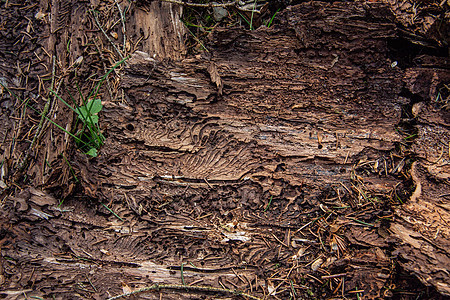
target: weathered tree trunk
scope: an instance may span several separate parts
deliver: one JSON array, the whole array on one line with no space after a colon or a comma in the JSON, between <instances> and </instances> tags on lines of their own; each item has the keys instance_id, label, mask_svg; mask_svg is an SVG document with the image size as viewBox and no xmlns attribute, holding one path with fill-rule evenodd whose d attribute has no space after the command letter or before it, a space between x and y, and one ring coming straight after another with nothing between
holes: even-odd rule
<instances>
[{"instance_id":1,"label":"weathered tree trunk","mask_svg":"<svg viewBox=\"0 0 450 300\"><path fill-rule=\"evenodd\" d=\"M66 200L60 208L55 198L34 189L28 189L6 200L2 228L6 244L2 249L3 264L6 296L22 291L35 296L49 296L56 291L59 295L104 298L154 284L178 285L173 294L163 290L148 294L157 300L164 293L163 299L197 299L202 290L182 287L186 285L221 288L224 297L239 297L228 292L238 290L260 298L270 295L280 299L363 295L367 298L389 297L394 289L395 255L400 257L399 264L444 295L449 295L449 229L448 109L441 103L432 102L449 78L445 68L401 68L390 56L389 41L397 39L397 31L389 7L379 3L310 2L290 7L278 15L278 25L251 31L240 29L216 29L210 37L209 52L200 57L183 59L182 26L176 22L181 11L173 5L152 1L146 10L136 10L127 24L129 37L135 50L123 71L120 84L125 96L105 100L101 121L107 140L98 157L88 160L84 154L77 153L72 164L85 194L100 201L100 205L75 198ZM418 137L407 145L398 129L408 113L415 114ZM412 167L406 164L412 151L419 155ZM410 167L414 185L405 180ZM145 39L138 41L141 30Z\"/></svg>"},{"instance_id":2,"label":"weathered tree trunk","mask_svg":"<svg viewBox=\"0 0 450 300\"><path fill-rule=\"evenodd\" d=\"M379 4L369 5L328 4L312 2L289 9L280 16L281 25L272 29L262 29L252 32L240 30L216 30L211 41L211 56L203 59L192 59L169 63L155 60L147 53L135 53L121 82L128 96L126 106L110 103L105 117L110 137L101 157L85 172L86 186L93 196L120 203L127 202L131 210L160 219L172 214L185 227L197 227L223 237L212 239L203 235L188 237L185 230L167 229L156 234L155 248L162 238L171 236L175 241L166 241L165 261L170 264L176 261L190 261L197 265L210 255L218 257L205 265L240 268L249 263L259 266L266 273L278 260L293 267L290 279L311 273L290 260L299 250L306 248L310 250L303 265L325 261L325 269L347 273L345 291L362 288L369 297L379 297L390 271L384 222L379 222L391 214L385 208L397 192L401 160L393 157L395 145L403 139L395 130L401 119L401 112L410 101L401 94L404 72L388 58L387 40L396 38L396 31L387 7ZM432 273L442 269L423 260L417 263L424 267L417 275L425 282L434 284L442 292L447 293L448 275L424 279L423 272ZM345 236L354 245L365 245L366 249L349 251L337 248L335 240ZM326 220L309 233L298 230L308 228L311 214L320 220ZM234 224L234 238L230 238L220 227L224 224ZM346 213L334 218L332 207L347 208ZM319 238L318 244L294 243L305 238L310 241ZM191 246L177 254L180 240ZM403 225L400 218L392 224L391 230ZM448 252L439 261L448 267ZM268 226L273 232L264 234L258 231ZM205 250L212 245L220 251L216 253Z\"/></svg>"}]
</instances>

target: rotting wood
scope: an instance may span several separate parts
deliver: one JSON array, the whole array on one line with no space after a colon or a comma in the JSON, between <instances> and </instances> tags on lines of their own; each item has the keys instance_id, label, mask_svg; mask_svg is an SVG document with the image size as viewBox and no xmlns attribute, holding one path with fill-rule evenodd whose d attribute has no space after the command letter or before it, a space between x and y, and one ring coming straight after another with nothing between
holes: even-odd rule
<instances>
[{"instance_id":1,"label":"rotting wood","mask_svg":"<svg viewBox=\"0 0 450 300\"><path fill-rule=\"evenodd\" d=\"M239 242L232 251L231 262L251 262L262 266L274 258L286 261L293 253L289 244L281 247L276 235L250 233L245 215L254 223L267 205L266 199L272 197L270 222L283 223L299 228L303 227L301 215L305 205L318 206L318 199L325 189L346 199L353 188L349 181L353 164L373 165L390 158L384 154L402 139L395 130L405 99L399 96L402 84L402 71L391 66L392 62L386 57L386 37L395 38L395 30L386 7L378 4L368 6L314 3L289 8L281 15L281 25L270 30L262 28L251 32L240 30L215 30L211 43L210 59L188 59L172 62L157 60L150 53L138 52L133 55L122 79L122 87L126 90L127 104L107 103L104 119L108 126L109 138L102 154L92 166L81 166L86 186L93 196L119 203L132 197L134 205L152 212L166 202L165 209L188 212L196 218L208 212L214 212L216 220L205 220L209 227L227 223L226 214L233 209L233 227L225 240ZM363 287L368 295L377 295L387 277L372 278L370 274L377 274L390 263L386 258L382 265L368 264L364 273L352 268L347 269L346 290ZM372 189L372 193L387 194L399 182L394 177L377 184L378 171L361 178ZM197 240L207 243L224 240L217 233L207 237L198 233ZM327 208L323 217L313 208L320 221L310 226L326 226ZM356 217L354 222L343 221L343 227L361 226ZM326 234L312 249L316 252L323 247ZM185 255L193 260L194 248ZM181 238L173 229L169 230L171 236ZM195 237L184 234L183 240L188 241ZM363 203L356 201L352 205L358 207ZM308 259L317 256L310 252ZM366 203L368 196L360 197ZM339 271L341 262L334 268ZM178 246L171 244L174 251Z\"/></svg>"},{"instance_id":2,"label":"rotting wood","mask_svg":"<svg viewBox=\"0 0 450 300\"><path fill-rule=\"evenodd\" d=\"M171 62L162 58L181 58L184 48L180 46L179 31L173 29L164 48L158 40L149 39L136 47L147 52L135 52L120 84L126 89L126 101L106 100L103 123L109 140L100 157L90 161L83 155L76 157L85 192L106 204L125 222L120 221L101 205L84 198L67 199L60 208L53 204L62 201L33 191L5 199L1 213L2 255L2 275L7 284L1 296L26 291L28 296L51 297L54 290L67 297L79 294L87 298L104 298L121 293L131 285L136 289L158 282L177 285L182 284L181 265L186 283L214 287L238 288L258 296L274 293L279 298L288 298L289 294L314 292L316 297L361 293L372 298L385 296L384 288L394 272L389 247L395 247L397 241L388 238L386 219L392 216L388 195L403 185L398 175L405 170L403 158L396 158L391 152L402 137L393 129L400 120L402 106L410 101L401 91L405 81L412 93L433 96L444 75L415 76L415 70L402 71L388 57L386 39L397 37L391 14L385 5L311 2L292 7L279 16L279 26L253 31L219 29L211 37L209 56ZM419 188L408 205L395 211L397 220L389 228L403 243L397 250L405 269L415 273L425 284L432 284L445 294L447 275L437 262L447 260L446 230L440 225L447 224L446 150L438 140L447 137L446 112L422 101L413 110L421 121L416 145L433 145L418 151L421 160L413 169L413 178ZM149 21L132 20L126 25L136 43L141 38L137 28ZM433 78L427 84L430 90L416 90L410 78ZM416 215L422 220L431 216L424 231L417 230ZM328 292L315 287L326 279ZM163 294L165 299L179 299L180 294ZM196 294L182 293L186 299L199 298ZM75 54L80 45L75 41L70 46ZM427 123L430 112L438 122ZM137 18L154 14L152 8ZM64 40L56 47L65 52ZM24 290L33 281L34 291ZM56 186L61 185L61 179L52 179ZM331 274L346 274L334 279Z\"/></svg>"},{"instance_id":3,"label":"rotting wood","mask_svg":"<svg viewBox=\"0 0 450 300\"><path fill-rule=\"evenodd\" d=\"M180 285L180 267L176 261L164 260L165 265L156 263L160 254L158 249L153 249L146 247L150 237L156 233L168 232L166 239L170 240L170 236L190 236L195 239L199 239L199 233L195 230L201 226L193 222L191 228L187 227L185 222L178 223L185 225L175 228L178 219L166 220L167 225L150 228L143 223L137 227L130 227L96 216L83 203L75 203L71 206L56 207L57 201L54 197L34 189L30 189L7 201L6 205L17 207L13 214L8 217L12 221L20 219L35 222L39 224L32 229L32 234L25 233L19 226L10 232L17 238L18 242L14 251L10 251L8 247L4 247L3 254L16 261L23 261L26 265L30 262L38 263L44 271L36 273L32 278L36 281L46 280L47 284L53 280L63 280L85 282L85 276L89 276L92 283L96 286L101 286L107 278L116 276L120 273L123 280L130 281L134 278L144 278L153 284L172 285ZM183 273L186 284L190 284L201 281L203 287L211 286L210 293L215 291L213 287L218 275L222 278L234 282L240 276L251 276L257 267L232 265L226 266L209 264L211 268L192 267L191 265L185 267ZM195 298L195 287L191 287L190 291L186 293L186 299ZM213 234L214 228L203 228L205 236ZM73 234L81 234L85 236L83 240L72 238ZM30 296L43 296L38 290L30 292ZM42 233L54 232L53 236L45 239ZM30 265L23 270L28 273L34 266ZM167 299L177 299L169 295ZM53 279L47 280L50 273ZM64 244L59 243L58 240L64 240ZM33 257L29 257L28 253L33 253ZM137 285L138 289L146 285ZM239 284L240 291L244 285ZM41 218L44 222L38 222ZM23 242L28 239L28 243Z\"/></svg>"},{"instance_id":4,"label":"rotting wood","mask_svg":"<svg viewBox=\"0 0 450 300\"><path fill-rule=\"evenodd\" d=\"M371 42L364 47L358 39L315 54L308 49L323 44L328 37L317 38L313 36L314 27L345 28L346 8L337 9L335 21L327 25L322 24L319 11L316 23L305 22L286 30L293 25L287 22L279 31L262 30L254 33L227 30L227 37L218 30L213 45L217 48L212 59L216 69L212 74L209 61L186 60L168 65L154 60L145 53L136 53L130 62L130 67L122 82L133 104L125 110L116 104L109 103L112 116L122 124L109 130L121 133L116 139L126 144L135 143L138 147L121 163L122 173L130 167L131 176L139 180L128 183L115 182L114 178L108 178L108 184L115 186L135 186L139 189L145 189L146 183L161 178L174 184L207 185L205 180L219 185L264 179L263 190L278 195L275 181L284 180L298 186L301 181L309 184L316 181L337 182L343 177L332 163L340 164L341 172L350 171L344 161L354 162L367 149L389 150L400 138L394 129L400 115L400 106L405 101L400 97L394 99L400 88L399 71L390 67L390 62L381 58L382 54L374 53L375 58L364 55L372 48L382 49L387 35L395 36L391 25L360 25L361 37L366 36ZM114 160L115 153L123 153L127 148L108 145L104 156ZM221 96L210 76L216 83L218 73L226 95ZM354 9L354 15L366 13L362 10ZM340 60L329 69L336 55ZM313 32L307 37L301 37L302 32ZM141 123L133 123L132 119L141 119ZM374 77L370 82L365 82L367 77ZM167 116L157 117L159 111ZM282 171L274 173L281 166ZM355 65L349 66L350 59Z\"/></svg>"},{"instance_id":5,"label":"rotting wood","mask_svg":"<svg viewBox=\"0 0 450 300\"><path fill-rule=\"evenodd\" d=\"M446 86L450 81L449 71L438 69L424 68L408 69L404 77L409 91L423 100L413 105L412 112L417 121L417 136L412 147L418 157L418 161L414 163L411 169L411 175L415 185L415 189L408 203L396 209L395 214L397 219L389 228L400 241L395 252L403 259L400 263L406 269L416 275L423 282L428 285L432 284L437 290L446 295L450 296L450 236L450 208L448 204L450 191L450 133L449 129L450 113L445 102L438 98L441 92L445 93Z\"/></svg>"},{"instance_id":6,"label":"rotting wood","mask_svg":"<svg viewBox=\"0 0 450 300\"><path fill-rule=\"evenodd\" d=\"M169 3L161 3L158 1L151 1L148 5L137 6L131 13L127 26L133 44L131 50L142 50L151 55L160 59L168 58L177 60L182 58L186 53L183 37L185 33L185 29L184 25L180 19L182 13L183 7Z\"/></svg>"},{"instance_id":7,"label":"rotting wood","mask_svg":"<svg viewBox=\"0 0 450 300\"><path fill-rule=\"evenodd\" d=\"M324 187L332 188L336 182L348 183L350 169L347 162L365 164L373 161L374 166L387 159L382 152L392 150L401 139L394 129L400 120L401 107L408 103L400 95L403 73L386 58L386 38L395 38L395 30L386 6L375 4L365 7L340 4L328 5L314 2L285 10L281 18L281 25L271 30L262 29L252 32L216 29L211 41L212 53L209 59L191 59L178 62L164 62L155 60L147 53L135 53L121 83L129 98L127 109L110 102L107 122L114 125L108 128L115 138L109 141L103 156L95 167L109 174L93 195L121 201L123 194L132 195L136 202L150 211L154 201L161 202L167 197L178 203L169 207L190 207L178 197L184 188L195 189L184 195L195 199L191 204L199 204L206 199L219 202L228 192L238 199L236 205L208 207L223 214L229 209L257 210L265 207L264 198L275 197L290 199L293 211L301 209L296 202L302 194L307 202L313 204ZM381 276L368 280L369 274L376 274L370 266L365 274L353 269L345 289L360 286L367 279L366 293L380 291L387 276ZM399 183L393 178L380 182L369 176L362 180L367 184L373 182L373 193L383 194L393 189ZM354 240L368 242L367 246L387 246L375 231ZM261 250L239 255L247 261L262 259L269 252ZM249 189L254 191L251 201L244 196ZM355 219L354 225L368 223ZM347 188L341 190L342 196L349 192ZM206 207L197 208L201 215ZM368 13L372 23L364 19ZM297 214L291 211L288 220ZM386 257L378 251L376 257ZM383 269L390 263L386 260Z\"/></svg>"}]
</instances>

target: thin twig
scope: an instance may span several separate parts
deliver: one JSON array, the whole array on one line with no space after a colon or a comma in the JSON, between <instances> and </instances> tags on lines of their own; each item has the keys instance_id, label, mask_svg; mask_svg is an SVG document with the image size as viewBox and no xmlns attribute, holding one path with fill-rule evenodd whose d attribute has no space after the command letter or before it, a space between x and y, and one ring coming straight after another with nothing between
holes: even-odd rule
<instances>
[{"instance_id":1,"label":"thin twig","mask_svg":"<svg viewBox=\"0 0 450 300\"><path fill-rule=\"evenodd\" d=\"M44 121L45 121L45 117L48 113L52 97L49 95L41 116L41 119L36 132L30 146L32 149L38 137L39 135L40 137L40 132L43 127ZM53 59L51 86L52 91L54 88L55 76L56 62L56 58L53 54L52 60Z\"/></svg>"},{"instance_id":2,"label":"thin twig","mask_svg":"<svg viewBox=\"0 0 450 300\"><path fill-rule=\"evenodd\" d=\"M341 277L344 277L348 275L347 273L341 273L337 274L329 275L321 276L321 279L329 279Z\"/></svg>"},{"instance_id":3,"label":"thin twig","mask_svg":"<svg viewBox=\"0 0 450 300\"><path fill-rule=\"evenodd\" d=\"M226 7L233 6L237 5L237 4L239 0L234 1L226 3L221 4L217 3L212 3L212 2L204 4L200 3L190 3L182 1L176 0L159 0L162 2L166 2L181 5L191 7L208 7L206 8L215 7Z\"/></svg>"},{"instance_id":4,"label":"thin twig","mask_svg":"<svg viewBox=\"0 0 450 300\"><path fill-rule=\"evenodd\" d=\"M124 58L122 54L118 48L117 48L115 44L107 34L102 27L99 22L95 12L94 10L90 10L90 11L94 18L95 22L98 27L102 32L106 38L110 43L121 59L122 61Z\"/></svg>"},{"instance_id":5,"label":"thin twig","mask_svg":"<svg viewBox=\"0 0 450 300\"><path fill-rule=\"evenodd\" d=\"M274 238L281 244L287 248L289 248L286 244L279 239L275 234L271 233Z\"/></svg>"},{"instance_id":6,"label":"thin twig","mask_svg":"<svg viewBox=\"0 0 450 300\"><path fill-rule=\"evenodd\" d=\"M123 28L122 35L123 33L123 52L125 56L126 54L126 32L125 21L125 17L124 13L121 8L117 0L115 0L115 2L118 8L121 18L121 20Z\"/></svg>"},{"instance_id":7,"label":"thin twig","mask_svg":"<svg viewBox=\"0 0 450 300\"><path fill-rule=\"evenodd\" d=\"M256 300L261 300L263 299L248 294L240 291L220 288L211 287L203 286L192 286L176 285L164 284L158 285L160 284L154 284L154 285L135 290L129 293L126 293L112 297L108 298L108 300L113 300L118 299L132 295L153 290L169 289L174 290L182 290L187 289L185 290L204 292L211 292L224 293L236 295L241 296L245 298Z\"/></svg>"},{"instance_id":8,"label":"thin twig","mask_svg":"<svg viewBox=\"0 0 450 300\"><path fill-rule=\"evenodd\" d=\"M45 112L45 107L44 110L44 115L48 114L49 115L51 116L53 111L54 111L54 106L57 98L56 95L53 95L53 101L50 102L51 107L49 108L49 112ZM49 121L46 117L45 120L45 121L41 131L38 136L37 140L40 140L42 136L47 128L49 123ZM58 95L62 82L62 78L58 83L56 88L56 92ZM53 79L52 77L51 89L49 90L53 90L55 88ZM52 71L54 75L55 73L55 68L56 62L54 62L53 65L53 69ZM49 94L49 98L50 100L50 96ZM52 57L55 58L55 56ZM55 75L52 76L55 77Z\"/></svg>"}]
</instances>

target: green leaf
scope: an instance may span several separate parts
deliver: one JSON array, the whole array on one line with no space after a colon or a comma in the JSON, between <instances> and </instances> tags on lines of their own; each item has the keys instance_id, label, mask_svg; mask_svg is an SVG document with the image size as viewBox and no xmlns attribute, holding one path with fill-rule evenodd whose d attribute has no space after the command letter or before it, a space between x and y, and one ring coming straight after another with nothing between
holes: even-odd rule
<instances>
[{"instance_id":1,"label":"green leaf","mask_svg":"<svg viewBox=\"0 0 450 300\"><path fill-rule=\"evenodd\" d=\"M99 118L97 115L92 115L91 118L93 124L98 124Z\"/></svg>"},{"instance_id":2,"label":"green leaf","mask_svg":"<svg viewBox=\"0 0 450 300\"><path fill-rule=\"evenodd\" d=\"M98 117L96 114L100 112L102 108L103 107L100 99L95 99L87 102L86 105L80 106L77 111L77 113L80 119L85 123L92 123L92 125L98 124Z\"/></svg>"},{"instance_id":3,"label":"green leaf","mask_svg":"<svg viewBox=\"0 0 450 300\"><path fill-rule=\"evenodd\" d=\"M86 154L91 156L93 157L97 157L98 153L97 149L93 148L92 148L87 152L86 153Z\"/></svg>"},{"instance_id":4,"label":"green leaf","mask_svg":"<svg viewBox=\"0 0 450 300\"><path fill-rule=\"evenodd\" d=\"M93 99L95 100L90 100L86 105L91 115L92 115L96 114L100 112L102 108L103 107L100 99Z\"/></svg>"},{"instance_id":5,"label":"green leaf","mask_svg":"<svg viewBox=\"0 0 450 300\"><path fill-rule=\"evenodd\" d=\"M79 107L77 113L80 119L84 120L88 118L89 114L84 106L80 106L82 107Z\"/></svg>"}]
</instances>

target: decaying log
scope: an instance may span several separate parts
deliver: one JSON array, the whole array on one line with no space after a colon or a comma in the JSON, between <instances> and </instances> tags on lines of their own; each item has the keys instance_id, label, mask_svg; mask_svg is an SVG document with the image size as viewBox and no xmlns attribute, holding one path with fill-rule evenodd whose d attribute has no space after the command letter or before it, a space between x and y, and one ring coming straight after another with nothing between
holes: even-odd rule
<instances>
[{"instance_id":1,"label":"decaying log","mask_svg":"<svg viewBox=\"0 0 450 300\"><path fill-rule=\"evenodd\" d=\"M84 191L83 199L57 199L36 189L28 189L5 199L0 215L1 248L0 295L49 297L55 293L64 297L105 298L154 284L197 285L243 291L264 299L275 294L279 299L363 295L368 299L386 297L394 266L393 256L398 255L400 264L426 284L435 286L441 294L449 294L448 129L448 109L431 101L448 78L444 70L412 68L405 71L389 58L388 40L397 38L393 17L387 5L379 3L310 2L291 7L277 15L277 25L252 31L240 29L214 29L208 46L210 53L180 61L185 50L180 39L183 27L175 23L181 11L175 6L152 1L146 10L135 10L126 26L140 50L132 54L120 82L125 98L105 100L100 122L107 140L98 157L91 159L78 153L73 164ZM402 175L407 168L393 153L403 138L396 130L406 106L411 104L413 95L416 100L412 110L417 120L418 136L410 148L419 155L411 170L416 189L406 204L393 211L391 204L398 196L409 197ZM147 297L157 299L199 299L198 293L181 289L178 293L150 293ZM166 40L151 38L162 24L168 25ZM60 52L63 48L61 43L53 46ZM153 18L162 15L168 19Z\"/></svg>"},{"instance_id":2,"label":"decaying log","mask_svg":"<svg viewBox=\"0 0 450 300\"><path fill-rule=\"evenodd\" d=\"M2 250L3 256L22 264L21 272L32 274L32 280L38 284L39 288L25 289L21 273L14 274L8 284L7 291L0 291L1 295L19 299L23 291L29 296L43 297L52 292L52 286L59 286L57 292L59 296L72 297L77 288L89 291L91 296L104 299L106 295L111 296L110 285L131 282L138 278L143 278L150 284L162 284L181 285L196 282L200 286L210 287L217 285L217 280L236 281L236 274L245 278L253 275L255 267L251 266L245 267L237 265L228 267L218 266L201 267L190 264L182 267L178 261L158 259L160 248L148 247L148 242L155 232L169 232L166 238L170 239L174 232L199 239L205 238L213 228L202 227L198 222L190 228L178 225L176 218L166 219L166 225L150 228L141 223L138 227L129 227L116 220L111 221L95 213L86 203L74 202L59 209L57 199L46 193L32 188L22 191L18 196L7 199L5 208L12 214L6 215L1 210L2 218L7 218L14 224L21 220L15 227L7 228L0 224L4 236L9 242ZM195 299L199 295L195 291L183 291L184 299ZM165 299L179 299L179 296L165 293ZM25 222L35 222L32 228L26 229ZM155 299L159 298L158 293L154 293ZM62 281L66 287L61 286Z\"/></svg>"},{"instance_id":3,"label":"decaying log","mask_svg":"<svg viewBox=\"0 0 450 300\"><path fill-rule=\"evenodd\" d=\"M139 193L150 195L154 180L181 185L208 186L207 182L220 185L251 180L261 186L264 192L279 196L281 192L274 182L281 180L298 187L303 182L312 187L319 182L338 182L367 149L388 150L400 139L394 128L400 117L400 107L405 99L398 96L401 86L400 70L391 67L391 63L382 49L386 47L385 37L395 36L394 28L389 21L382 18L370 23L364 20L366 13L382 14L383 8L352 8L350 13L346 5L329 7L316 3L310 8L303 6L285 13L285 22L280 28L273 30L262 29L254 32L235 30L217 31L212 43L215 49L210 60L187 60L171 63L157 62L144 52L133 55L122 85L128 91L128 105L108 103L106 117L111 137L100 161L112 170L117 167L121 172L112 172L105 183L112 187L127 186ZM351 25L348 21L349 16L358 21ZM306 21L300 21L295 14L301 14Z\"/></svg>"},{"instance_id":4,"label":"decaying log","mask_svg":"<svg viewBox=\"0 0 450 300\"><path fill-rule=\"evenodd\" d=\"M290 8L280 16L281 24L271 29L263 28L253 31L217 29L212 35L210 56L179 61L157 61L150 53L138 52L131 57L121 82L127 96L127 103L105 103L104 121L107 125L108 140L99 157L89 165L80 162L86 190L91 196L117 203L127 203L129 208L151 220L163 216L189 213L190 217L204 219L203 228L211 228L220 224L234 224L233 234L224 235L222 230L201 241L199 245L216 248L227 254L213 263L223 265L255 264L266 270L267 262L288 258L300 250L297 242L292 249L289 241L302 241L301 237L289 236L287 230L308 227L304 214L308 211L318 213L320 200L332 195L338 200L349 199L354 165L374 165L372 171L358 175L373 194L388 194L400 181L389 174L387 164L392 165L388 153L402 137L394 130L401 117L401 107L407 100L400 96L402 85L402 71L393 65L387 56L387 39L397 36L387 7L377 4L369 5L327 4L314 2ZM379 296L388 275L379 276L390 263L382 251L356 254L367 260L363 274L346 258L336 260L335 254L318 256L318 244L313 244L314 251L308 257L316 271L323 261L328 267L335 261L335 271L344 268L347 275L345 290L364 288L366 295ZM278 253L263 243L271 235L262 238L254 228L263 228L270 224L281 224L274 234L283 234L287 248L281 247ZM340 235L358 224L345 219L335 221ZM196 245L182 254L196 264L200 262ZM176 231L171 233L174 239L190 244L195 237ZM177 242L167 242L168 251L174 253L181 245ZM381 238L372 230L373 239L362 238L370 245ZM379 216L385 214L378 204L373 204ZM185 226L191 226L193 221L178 219ZM160 232L154 238L153 243L161 242ZM350 206L358 207L365 204L351 201ZM370 263L383 257L382 263ZM270 206L272 214L263 213ZM380 173L386 179L379 181Z\"/></svg>"}]
</instances>

